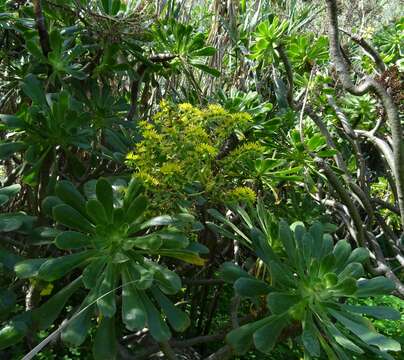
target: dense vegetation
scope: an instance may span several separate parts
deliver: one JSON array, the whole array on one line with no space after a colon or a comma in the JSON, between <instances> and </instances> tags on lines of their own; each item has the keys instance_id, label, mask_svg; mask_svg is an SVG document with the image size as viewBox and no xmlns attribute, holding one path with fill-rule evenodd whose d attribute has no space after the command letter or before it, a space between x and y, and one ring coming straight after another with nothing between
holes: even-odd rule
<instances>
[{"instance_id":1,"label":"dense vegetation","mask_svg":"<svg viewBox=\"0 0 404 360\"><path fill-rule=\"evenodd\" d=\"M404 20L400 2L327 0L154 1L94 0L0 0L0 179L0 359L154 359L159 355L167 359L402 359L404 296L404 195L403 64Z\"/></svg>"}]
</instances>

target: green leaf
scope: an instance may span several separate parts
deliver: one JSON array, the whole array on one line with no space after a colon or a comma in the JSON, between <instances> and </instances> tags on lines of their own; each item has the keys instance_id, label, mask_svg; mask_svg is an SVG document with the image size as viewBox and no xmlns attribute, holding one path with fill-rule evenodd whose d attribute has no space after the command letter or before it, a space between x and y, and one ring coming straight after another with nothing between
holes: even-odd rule
<instances>
[{"instance_id":1,"label":"green leaf","mask_svg":"<svg viewBox=\"0 0 404 360\"><path fill-rule=\"evenodd\" d=\"M38 272L43 263L44 263L48 260L46 259L27 259L29 260L24 260L19 262L14 266L14 270L19 278L24 279L22 278L27 278L34 277L38 275Z\"/></svg>"},{"instance_id":2,"label":"green leaf","mask_svg":"<svg viewBox=\"0 0 404 360\"><path fill-rule=\"evenodd\" d=\"M322 253L323 241L323 225L317 221L316 221L310 226L309 230L309 234L310 232L312 238L312 242L311 253L314 258L320 258Z\"/></svg>"},{"instance_id":3,"label":"green leaf","mask_svg":"<svg viewBox=\"0 0 404 360\"><path fill-rule=\"evenodd\" d=\"M8 129L23 129L25 126L26 125L25 121L17 116L5 114L0 114L0 121L4 124L5 124Z\"/></svg>"},{"instance_id":4,"label":"green leaf","mask_svg":"<svg viewBox=\"0 0 404 360\"><path fill-rule=\"evenodd\" d=\"M9 197L12 197L19 193L21 189L21 185L19 184L11 184L13 185L6 186L2 188L0 188L0 193L1 195L5 195Z\"/></svg>"},{"instance_id":5,"label":"green leaf","mask_svg":"<svg viewBox=\"0 0 404 360\"><path fill-rule=\"evenodd\" d=\"M347 296L351 295L355 293L357 289L356 281L355 278L350 277L346 277L335 286L332 289L335 296Z\"/></svg>"},{"instance_id":6,"label":"green leaf","mask_svg":"<svg viewBox=\"0 0 404 360\"><path fill-rule=\"evenodd\" d=\"M1 143L0 146L0 159L2 160L6 160L10 158L14 153L19 152L25 150L27 146L24 142L11 142L7 143Z\"/></svg>"},{"instance_id":7,"label":"green leaf","mask_svg":"<svg viewBox=\"0 0 404 360\"><path fill-rule=\"evenodd\" d=\"M275 262L279 260L277 256L268 242L267 238L260 230L256 228L252 228L251 231L251 236L253 247L258 256L269 266L271 262Z\"/></svg>"},{"instance_id":8,"label":"green leaf","mask_svg":"<svg viewBox=\"0 0 404 360\"><path fill-rule=\"evenodd\" d=\"M43 201L41 206L44 213L49 216L52 216L53 212L53 208L64 203L62 201L59 197L53 196L47 196Z\"/></svg>"},{"instance_id":9,"label":"green leaf","mask_svg":"<svg viewBox=\"0 0 404 360\"><path fill-rule=\"evenodd\" d=\"M119 11L120 10L121 2L120 0L112 0L111 11L111 15L115 16Z\"/></svg>"},{"instance_id":10,"label":"green leaf","mask_svg":"<svg viewBox=\"0 0 404 360\"><path fill-rule=\"evenodd\" d=\"M154 297L160 306L167 317L168 321L175 331L179 332L183 332L189 327L190 323L190 319L187 314L175 306L173 304L157 287L152 287L151 290Z\"/></svg>"},{"instance_id":11,"label":"green leaf","mask_svg":"<svg viewBox=\"0 0 404 360\"><path fill-rule=\"evenodd\" d=\"M301 299L298 295L290 294L289 293L271 292L268 296L267 298L268 306L272 313L275 314L281 314L287 311L293 306L297 304Z\"/></svg>"},{"instance_id":12,"label":"green leaf","mask_svg":"<svg viewBox=\"0 0 404 360\"><path fill-rule=\"evenodd\" d=\"M334 247L334 241L331 235L329 234L324 234L323 237L321 252L319 253L319 257L322 258L329 255L332 255L332 251Z\"/></svg>"},{"instance_id":13,"label":"green leaf","mask_svg":"<svg viewBox=\"0 0 404 360\"><path fill-rule=\"evenodd\" d=\"M166 249L183 249L188 247L189 245L189 241L187 237L183 232L173 229L171 230L164 230L156 231L154 234L161 238L163 240L162 247Z\"/></svg>"},{"instance_id":14,"label":"green leaf","mask_svg":"<svg viewBox=\"0 0 404 360\"><path fill-rule=\"evenodd\" d=\"M106 14L110 15L111 13L112 4L112 0L101 0L101 4L103 9Z\"/></svg>"},{"instance_id":15,"label":"green leaf","mask_svg":"<svg viewBox=\"0 0 404 360\"><path fill-rule=\"evenodd\" d=\"M69 205L77 211L81 213L81 215L86 216L86 201L84 197L76 188L72 183L68 181L62 180L57 183L55 189L56 194L65 204Z\"/></svg>"},{"instance_id":16,"label":"green leaf","mask_svg":"<svg viewBox=\"0 0 404 360\"><path fill-rule=\"evenodd\" d=\"M109 222L112 222L113 212L113 204L114 200L113 197L113 190L111 184L105 179L102 178L97 181L96 186L96 195L97 199L101 202L104 208L109 220Z\"/></svg>"},{"instance_id":17,"label":"green leaf","mask_svg":"<svg viewBox=\"0 0 404 360\"><path fill-rule=\"evenodd\" d=\"M369 322L367 322L362 318L356 315L349 315L349 318L347 313L343 314L342 313L329 308L328 310L331 315L339 322L343 325L367 344L376 346L382 351L400 351L401 349L400 343L392 339L386 337L374 331Z\"/></svg>"},{"instance_id":18,"label":"green leaf","mask_svg":"<svg viewBox=\"0 0 404 360\"><path fill-rule=\"evenodd\" d=\"M116 359L117 349L117 342L115 330L115 317L109 318L103 317L98 327L95 337L92 350L94 359L101 360L112 360Z\"/></svg>"},{"instance_id":19,"label":"green leaf","mask_svg":"<svg viewBox=\"0 0 404 360\"><path fill-rule=\"evenodd\" d=\"M140 194L144 191L144 187L143 187L142 183L135 178L132 178L128 186L128 188L124 198L124 207L127 208L131 205L132 201Z\"/></svg>"},{"instance_id":20,"label":"green leaf","mask_svg":"<svg viewBox=\"0 0 404 360\"><path fill-rule=\"evenodd\" d=\"M253 343L253 334L259 329L268 323L272 319L269 317L241 326L233 330L226 335L226 340L236 354L241 355L246 353L250 348Z\"/></svg>"},{"instance_id":21,"label":"green leaf","mask_svg":"<svg viewBox=\"0 0 404 360\"><path fill-rule=\"evenodd\" d=\"M18 230L23 224L23 220L21 215L17 214L10 214L4 213L6 214L0 214L0 232L10 232Z\"/></svg>"},{"instance_id":22,"label":"green leaf","mask_svg":"<svg viewBox=\"0 0 404 360\"><path fill-rule=\"evenodd\" d=\"M38 277L46 281L54 281L62 277L66 274L90 259L94 252L95 251L84 251L74 254L64 256L56 258L49 259L44 262L39 269L38 273Z\"/></svg>"},{"instance_id":23,"label":"green leaf","mask_svg":"<svg viewBox=\"0 0 404 360\"><path fill-rule=\"evenodd\" d=\"M0 351L15 344L21 341L27 333L29 329L26 323L22 321L17 321L13 320L7 324L0 329Z\"/></svg>"},{"instance_id":24,"label":"green leaf","mask_svg":"<svg viewBox=\"0 0 404 360\"><path fill-rule=\"evenodd\" d=\"M97 305L100 312L104 317L112 318L116 312L115 289L117 281L117 270L114 264L108 263L104 272L102 276L103 278L100 285L98 292L98 296Z\"/></svg>"},{"instance_id":25,"label":"green leaf","mask_svg":"<svg viewBox=\"0 0 404 360\"><path fill-rule=\"evenodd\" d=\"M330 272L334 269L336 260L334 255L331 253L330 253L322 259L320 263L319 274L321 276L326 274Z\"/></svg>"},{"instance_id":26,"label":"green leaf","mask_svg":"<svg viewBox=\"0 0 404 360\"><path fill-rule=\"evenodd\" d=\"M311 151L315 151L326 144L326 141L324 137L320 134L315 134L308 140L307 145L308 149Z\"/></svg>"},{"instance_id":27,"label":"green leaf","mask_svg":"<svg viewBox=\"0 0 404 360\"><path fill-rule=\"evenodd\" d=\"M146 209L148 205L148 201L146 196L139 194L133 201L129 206L129 207L126 213L126 220L127 220L129 224L137 220L143 214Z\"/></svg>"},{"instance_id":28,"label":"green leaf","mask_svg":"<svg viewBox=\"0 0 404 360\"><path fill-rule=\"evenodd\" d=\"M358 277L364 276L364 270L362 264L357 262L352 262L345 266L343 270L338 274L338 279L343 279L347 277L360 278Z\"/></svg>"},{"instance_id":29,"label":"green leaf","mask_svg":"<svg viewBox=\"0 0 404 360\"><path fill-rule=\"evenodd\" d=\"M144 264L146 266L150 266L154 273L154 278L162 291L167 294L175 294L180 290L182 286L180 277L174 272L156 263L149 262Z\"/></svg>"},{"instance_id":30,"label":"green leaf","mask_svg":"<svg viewBox=\"0 0 404 360\"><path fill-rule=\"evenodd\" d=\"M55 220L64 225L68 227L88 233L94 233L95 228L88 220L77 211L69 205L62 204L54 207L53 210L53 216Z\"/></svg>"},{"instance_id":31,"label":"green leaf","mask_svg":"<svg viewBox=\"0 0 404 360\"><path fill-rule=\"evenodd\" d=\"M364 352L362 349L350 340L339 331L338 328L331 323L327 323L326 326L328 330L338 344L347 349L351 351L359 354L363 354Z\"/></svg>"},{"instance_id":32,"label":"green leaf","mask_svg":"<svg viewBox=\"0 0 404 360\"><path fill-rule=\"evenodd\" d=\"M163 320L160 313L153 304L147 296L147 295L142 292L140 296L145 308L147 315L147 324L151 334L154 339L158 342L164 342L170 339L171 333L167 325Z\"/></svg>"},{"instance_id":33,"label":"green leaf","mask_svg":"<svg viewBox=\"0 0 404 360\"><path fill-rule=\"evenodd\" d=\"M95 224L106 225L110 222L110 219L108 218L104 208L101 202L96 199L92 199L88 200L86 205L86 209L88 216L92 219Z\"/></svg>"},{"instance_id":34,"label":"green leaf","mask_svg":"<svg viewBox=\"0 0 404 360\"><path fill-rule=\"evenodd\" d=\"M192 57L207 56L212 56L216 53L216 49L213 47L211 47L207 46L209 47L204 47L197 50L191 52L190 54Z\"/></svg>"},{"instance_id":35,"label":"green leaf","mask_svg":"<svg viewBox=\"0 0 404 360\"><path fill-rule=\"evenodd\" d=\"M1 194L0 195L0 206L2 206L7 203L10 199L7 195Z\"/></svg>"},{"instance_id":36,"label":"green leaf","mask_svg":"<svg viewBox=\"0 0 404 360\"><path fill-rule=\"evenodd\" d=\"M48 108L48 106L43 88L42 83L37 79L35 75L31 74L30 74L25 77L24 82L22 86L22 89L27 96L31 98L34 104L39 105L43 108Z\"/></svg>"},{"instance_id":37,"label":"green leaf","mask_svg":"<svg viewBox=\"0 0 404 360\"><path fill-rule=\"evenodd\" d=\"M176 258L188 263L200 266L204 265L206 260L200 257L197 253L190 251L183 249L185 250L179 250L161 249L158 251L160 255L165 256Z\"/></svg>"},{"instance_id":38,"label":"green leaf","mask_svg":"<svg viewBox=\"0 0 404 360\"><path fill-rule=\"evenodd\" d=\"M318 339L316 335L315 328L312 318L309 318L304 324L304 326L303 331L301 336L304 347L309 353L311 356L315 357L319 357L320 355L320 344Z\"/></svg>"},{"instance_id":39,"label":"green leaf","mask_svg":"<svg viewBox=\"0 0 404 360\"><path fill-rule=\"evenodd\" d=\"M240 236L243 242L248 245L251 241L248 236L247 236L235 225L228 219L221 214L220 212L215 209L210 209L209 208L208 213L223 224L224 224L230 227L233 232L239 236ZM222 226L220 228L216 225L208 222L208 227L214 226L213 231L217 231L220 234L231 239L236 239L237 241L237 237L230 232L228 231Z\"/></svg>"},{"instance_id":40,"label":"green leaf","mask_svg":"<svg viewBox=\"0 0 404 360\"><path fill-rule=\"evenodd\" d=\"M400 312L393 308L382 306L359 306L355 305L343 304L342 307L345 310L356 313L363 314L373 317L377 319L400 320L401 316Z\"/></svg>"},{"instance_id":41,"label":"green leaf","mask_svg":"<svg viewBox=\"0 0 404 360\"><path fill-rule=\"evenodd\" d=\"M16 264L22 260L23 258L5 249L0 247L0 264L0 268L7 269L13 271Z\"/></svg>"},{"instance_id":42,"label":"green leaf","mask_svg":"<svg viewBox=\"0 0 404 360\"><path fill-rule=\"evenodd\" d=\"M216 69L210 67L204 64L197 63L195 62L191 62L191 65L201 70L206 73L210 74L211 75L214 77L219 77L221 73Z\"/></svg>"},{"instance_id":43,"label":"green leaf","mask_svg":"<svg viewBox=\"0 0 404 360\"><path fill-rule=\"evenodd\" d=\"M12 290L8 289L0 288L0 320L5 315L6 315L13 310L16 304L17 299L15 294Z\"/></svg>"},{"instance_id":44,"label":"green leaf","mask_svg":"<svg viewBox=\"0 0 404 360\"><path fill-rule=\"evenodd\" d=\"M250 275L245 271L235 264L231 262L226 262L221 265L220 272L219 271L220 276L224 281L229 283L233 283L237 280L242 277L249 278L251 278L251 275Z\"/></svg>"},{"instance_id":45,"label":"green leaf","mask_svg":"<svg viewBox=\"0 0 404 360\"><path fill-rule=\"evenodd\" d=\"M61 249L78 249L83 247L87 247L92 245L91 241L91 237L88 236L82 233L73 231L65 231L60 234L56 237L55 242L56 246Z\"/></svg>"},{"instance_id":46,"label":"green leaf","mask_svg":"<svg viewBox=\"0 0 404 360\"><path fill-rule=\"evenodd\" d=\"M138 291L135 286L132 282L137 279L133 279L133 273L126 268L121 271L122 281L122 319L128 330L132 331L144 329L147 320L147 316L145 308Z\"/></svg>"},{"instance_id":47,"label":"green leaf","mask_svg":"<svg viewBox=\"0 0 404 360\"><path fill-rule=\"evenodd\" d=\"M255 297L259 296L266 295L271 291L271 287L263 281L252 278L242 277L235 281L234 286L235 292L239 295L245 297Z\"/></svg>"},{"instance_id":48,"label":"green leaf","mask_svg":"<svg viewBox=\"0 0 404 360\"><path fill-rule=\"evenodd\" d=\"M334 149L325 149L327 150L322 150L317 152L316 155L322 158L325 158L332 157L338 154L338 151Z\"/></svg>"},{"instance_id":49,"label":"green leaf","mask_svg":"<svg viewBox=\"0 0 404 360\"><path fill-rule=\"evenodd\" d=\"M355 295L359 297L367 297L372 296L389 294L396 289L396 287L393 281L383 276L379 276L371 279L365 279L358 281L357 286L358 284L358 289Z\"/></svg>"},{"instance_id":50,"label":"green leaf","mask_svg":"<svg viewBox=\"0 0 404 360\"><path fill-rule=\"evenodd\" d=\"M349 257L351 253L351 246L348 241L344 240L339 240L334 247L333 253L336 259L336 268L341 269L346 262Z\"/></svg>"},{"instance_id":51,"label":"green leaf","mask_svg":"<svg viewBox=\"0 0 404 360\"><path fill-rule=\"evenodd\" d=\"M70 344L74 346L80 346L84 342L88 335L90 331L91 324L91 320L93 316L94 310L94 305L90 306L89 305L94 299L94 293L92 292L85 298L79 310L79 312L68 324L61 334L61 338L63 342Z\"/></svg>"},{"instance_id":52,"label":"green leaf","mask_svg":"<svg viewBox=\"0 0 404 360\"><path fill-rule=\"evenodd\" d=\"M368 250L364 248L357 248L353 250L349 257L346 264L354 262L362 263L362 264L366 262L369 258L369 250Z\"/></svg>"},{"instance_id":53,"label":"green leaf","mask_svg":"<svg viewBox=\"0 0 404 360\"><path fill-rule=\"evenodd\" d=\"M283 316L271 316L269 321L262 327L255 332L253 336L253 340L256 348L260 351L266 354L270 353L274 346L278 337L282 331L288 324L287 319Z\"/></svg>"},{"instance_id":54,"label":"green leaf","mask_svg":"<svg viewBox=\"0 0 404 360\"><path fill-rule=\"evenodd\" d=\"M174 217L167 215L162 215L153 218L145 222L141 225L141 229L145 229L149 227L156 226L172 225L176 223L176 219Z\"/></svg>"},{"instance_id":55,"label":"green leaf","mask_svg":"<svg viewBox=\"0 0 404 360\"><path fill-rule=\"evenodd\" d=\"M118 227L124 224L125 222L125 213L123 208L115 208L113 212L113 220L114 226Z\"/></svg>"},{"instance_id":56,"label":"green leaf","mask_svg":"<svg viewBox=\"0 0 404 360\"><path fill-rule=\"evenodd\" d=\"M89 289L95 288L98 279L101 272L104 268L104 266L107 260L103 257L95 259L84 269L83 274L83 282L86 288Z\"/></svg>"},{"instance_id":57,"label":"green leaf","mask_svg":"<svg viewBox=\"0 0 404 360\"><path fill-rule=\"evenodd\" d=\"M295 263L297 255L296 252L296 245L293 238L293 235L286 221L282 220L279 223L279 238L282 242L284 246L286 252L288 256L293 263Z\"/></svg>"},{"instance_id":58,"label":"green leaf","mask_svg":"<svg viewBox=\"0 0 404 360\"><path fill-rule=\"evenodd\" d=\"M275 286L283 286L281 287L287 286L293 288L297 287L297 282L294 278L292 273L290 271L285 265L280 263L276 261L271 261L269 265L270 265L270 269L274 285Z\"/></svg>"},{"instance_id":59,"label":"green leaf","mask_svg":"<svg viewBox=\"0 0 404 360\"><path fill-rule=\"evenodd\" d=\"M73 293L77 291L82 285L82 280L81 276L70 283L65 287L57 293L50 299L41 305L38 309L34 310L33 317L35 322L39 329L46 329L52 325L59 315L64 308L66 303Z\"/></svg>"},{"instance_id":60,"label":"green leaf","mask_svg":"<svg viewBox=\"0 0 404 360\"><path fill-rule=\"evenodd\" d=\"M136 238L129 238L125 241L124 248L125 249L139 248L140 249L155 251L159 249L162 246L163 242L161 238L154 233L148 235L135 237Z\"/></svg>"},{"instance_id":61,"label":"green leaf","mask_svg":"<svg viewBox=\"0 0 404 360\"><path fill-rule=\"evenodd\" d=\"M134 281L135 279L135 285L138 290L144 290L148 289L152 286L154 279L154 275L153 271L138 264L133 262L127 262L127 268L128 268Z\"/></svg>"}]
</instances>

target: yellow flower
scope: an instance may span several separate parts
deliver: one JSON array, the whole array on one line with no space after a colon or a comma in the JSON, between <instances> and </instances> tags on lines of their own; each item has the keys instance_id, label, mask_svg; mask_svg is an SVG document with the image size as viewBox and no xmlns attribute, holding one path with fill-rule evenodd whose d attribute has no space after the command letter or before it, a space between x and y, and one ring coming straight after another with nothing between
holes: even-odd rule
<instances>
[{"instance_id":1,"label":"yellow flower","mask_svg":"<svg viewBox=\"0 0 404 360\"><path fill-rule=\"evenodd\" d=\"M253 154L263 154L266 150L265 146L264 146L257 142L247 142L238 147L229 154L228 159L229 161L240 156L243 156Z\"/></svg>"},{"instance_id":2,"label":"yellow flower","mask_svg":"<svg viewBox=\"0 0 404 360\"><path fill-rule=\"evenodd\" d=\"M137 173L133 176L142 182L147 185L157 186L159 185L159 181L154 177L146 173L141 172Z\"/></svg>"},{"instance_id":3,"label":"yellow flower","mask_svg":"<svg viewBox=\"0 0 404 360\"><path fill-rule=\"evenodd\" d=\"M198 153L201 155L208 155L208 156L213 158L214 157L217 155L218 151L216 148L209 144L205 143L200 143L202 144L198 144L195 149L197 153Z\"/></svg>"},{"instance_id":4,"label":"yellow flower","mask_svg":"<svg viewBox=\"0 0 404 360\"><path fill-rule=\"evenodd\" d=\"M138 155L136 155L132 152L131 152L127 154L126 157L127 160L136 160L138 157Z\"/></svg>"},{"instance_id":5,"label":"yellow flower","mask_svg":"<svg viewBox=\"0 0 404 360\"><path fill-rule=\"evenodd\" d=\"M226 115L227 113L225 109L221 106L216 104L210 104L205 112L206 115L216 115L214 116Z\"/></svg>"},{"instance_id":6,"label":"yellow flower","mask_svg":"<svg viewBox=\"0 0 404 360\"><path fill-rule=\"evenodd\" d=\"M139 127L146 130L146 129L150 129L149 130L154 128L154 125L151 123L145 120L141 120L143 121L139 121Z\"/></svg>"},{"instance_id":7,"label":"yellow flower","mask_svg":"<svg viewBox=\"0 0 404 360\"><path fill-rule=\"evenodd\" d=\"M244 203L251 204L251 205L255 203L257 195L256 194L251 188L247 187L236 187L236 188L229 191L225 194L225 200L230 203Z\"/></svg>"},{"instance_id":8,"label":"yellow flower","mask_svg":"<svg viewBox=\"0 0 404 360\"><path fill-rule=\"evenodd\" d=\"M154 129L148 129L144 131L143 132L143 137L148 140L159 141L161 141L163 138L164 137L160 134Z\"/></svg>"},{"instance_id":9,"label":"yellow flower","mask_svg":"<svg viewBox=\"0 0 404 360\"><path fill-rule=\"evenodd\" d=\"M179 109L184 112L193 111L194 109L194 107L189 103L183 103L178 105Z\"/></svg>"},{"instance_id":10,"label":"yellow flower","mask_svg":"<svg viewBox=\"0 0 404 360\"><path fill-rule=\"evenodd\" d=\"M175 174L176 173L180 173L182 169L180 165L177 163L171 162L167 162L160 168L160 172L165 175Z\"/></svg>"}]
</instances>

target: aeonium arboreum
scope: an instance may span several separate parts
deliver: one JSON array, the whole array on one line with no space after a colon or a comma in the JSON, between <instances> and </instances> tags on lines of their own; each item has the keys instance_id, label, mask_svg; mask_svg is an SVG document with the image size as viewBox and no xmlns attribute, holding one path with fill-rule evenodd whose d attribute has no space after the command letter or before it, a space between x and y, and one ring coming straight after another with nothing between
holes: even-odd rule
<instances>
[{"instance_id":1,"label":"aeonium arboreum","mask_svg":"<svg viewBox=\"0 0 404 360\"><path fill-rule=\"evenodd\" d=\"M329 359L352 359L352 354L362 354L366 351L372 352L386 359L393 359L386 351L400 351L400 343L377 333L369 320L361 316L361 314L379 319L400 320L400 314L393 309L386 307L373 307L352 305L350 299L373 296L390 293L396 287L389 279L380 276L370 279L363 278L364 274L363 263L368 260L368 251L363 248L357 248L352 251L350 244L345 240L340 240L334 245L332 237L324 232L322 224L316 222L307 231L302 223L295 223L290 227L282 220L279 225L279 236L286 253L286 259L282 259L275 253L266 239L258 229L252 229L251 236L256 254L269 269L269 276L259 280L232 263L224 263L221 274L226 281L233 282L236 293L240 296L250 298L253 302L265 297L268 313L263 318L235 329L228 334L226 339L236 353L244 353L254 344L257 349L265 353L270 353L281 333L291 325L299 325L302 331L300 338L304 349L305 359L315 358L324 355Z\"/></svg>"},{"instance_id":2,"label":"aeonium arboreum","mask_svg":"<svg viewBox=\"0 0 404 360\"><path fill-rule=\"evenodd\" d=\"M55 321L70 296L83 285L89 292L78 309L79 313L61 333L62 340L74 345L81 345L87 337L94 317L98 317L98 327L95 335L93 349L94 357L98 359L113 359L116 351L115 326L117 313L120 306L122 320L128 330L133 331L147 327L156 341L163 342L170 338L171 332L163 316L175 331L182 331L188 326L190 321L186 313L175 307L166 295L176 294L181 288L181 281L178 275L166 266L158 263L157 259L164 256L178 259L201 266L204 262L198 253L204 250L204 246L190 242L180 229L184 226L191 226L194 220L192 216L185 214L173 216L160 216L147 220L143 218L148 203L140 183L132 180L124 195L120 196L106 179L96 181L95 194L86 199L70 182L64 181L59 182L56 187L56 196L48 197L44 202L43 207L52 212L54 220L70 230L60 231L54 242L59 249L69 251L68 255L54 258L25 260L15 265L15 271L21 278L34 277L42 281L55 282L69 273L73 276L82 270L82 274L32 313L33 324L39 328L47 328ZM116 292L121 294L121 303L117 303Z\"/></svg>"}]
</instances>

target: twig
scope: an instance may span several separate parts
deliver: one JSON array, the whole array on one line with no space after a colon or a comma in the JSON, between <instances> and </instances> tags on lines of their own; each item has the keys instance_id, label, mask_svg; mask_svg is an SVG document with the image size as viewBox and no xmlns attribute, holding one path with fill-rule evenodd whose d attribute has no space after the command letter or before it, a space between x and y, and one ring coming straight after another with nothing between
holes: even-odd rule
<instances>
[{"instance_id":1,"label":"twig","mask_svg":"<svg viewBox=\"0 0 404 360\"><path fill-rule=\"evenodd\" d=\"M339 30L348 36L357 44L363 48L370 56L374 61L378 69L382 72L386 70L386 67L382 59L374 47L371 45L362 37L352 34L346 30L345 30L341 28Z\"/></svg>"}]
</instances>

